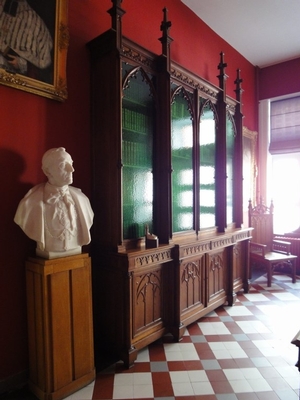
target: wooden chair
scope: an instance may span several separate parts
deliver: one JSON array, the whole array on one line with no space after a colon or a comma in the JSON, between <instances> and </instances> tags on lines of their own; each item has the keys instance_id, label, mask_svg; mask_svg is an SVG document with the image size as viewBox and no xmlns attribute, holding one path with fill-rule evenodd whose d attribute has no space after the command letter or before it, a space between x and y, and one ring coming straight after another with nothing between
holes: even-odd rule
<instances>
[{"instance_id":1,"label":"wooden chair","mask_svg":"<svg viewBox=\"0 0 300 400\"><path fill-rule=\"evenodd\" d=\"M262 204L262 200L256 207L252 207L252 203L250 199L248 212L249 216L249 226L253 228L252 239L250 243L250 266L257 264L266 268L267 274L267 286L271 287L272 275L275 270L284 274L286 266L291 270L292 282L296 283L296 262L297 256L290 253L291 242L279 240L274 240L273 229L273 213L274 207L272 201L270 207L268 207Z\"/></svg>"}]
</instances>

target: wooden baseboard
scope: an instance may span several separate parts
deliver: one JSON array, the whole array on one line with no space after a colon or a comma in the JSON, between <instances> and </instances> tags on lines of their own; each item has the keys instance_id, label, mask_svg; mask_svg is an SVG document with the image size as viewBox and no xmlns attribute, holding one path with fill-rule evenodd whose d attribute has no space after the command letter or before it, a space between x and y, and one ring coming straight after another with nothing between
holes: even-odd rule
<instances>
[{"instance_id":1,"label":"wooden baseboard","mask_svg":"<svg viewBox=\"0 0 300 400\"><path fill-rule=\"evenodd\" d=\"M19 389L27 385L28 380L29 372L28 370L24 370L15 375L9 377L5 379L0 381L0 396L1 396L6 393L10 393L11 392Z\"/></svg>"}]
</instances>

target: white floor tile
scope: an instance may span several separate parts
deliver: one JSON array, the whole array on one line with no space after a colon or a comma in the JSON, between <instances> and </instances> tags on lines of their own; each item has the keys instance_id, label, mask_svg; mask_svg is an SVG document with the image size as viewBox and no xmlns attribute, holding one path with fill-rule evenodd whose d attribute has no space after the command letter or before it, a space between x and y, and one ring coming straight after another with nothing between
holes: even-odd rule
<instances>
[{"instance_id":1,"label":"white floor tile","mask_svg":"<svg viewBox=\"0 0 300 400\"><path fill-rule=\"evenodd\" d=\"M254 333L270 333L270 331L262 322L258 321L238 321L236 322L243 331L243 332L247 334Z\"/></svg>"},{"instance_id":2,"label":"white floor tile","mask_svg":"<svg viewBox=\"0 0 300 400\"><path fill-rule=\"evenodd\" d=\"M274 293L272 294L280 300L285 301L287 300L298 301L299 301L299 298L291 293L289 292L283 292L281 293Z\"/></svg>"},{"instance_id":3,"label":"white floor tile","mask_svg":"<svg viewBox=\"0 0 300 400\"><path fill-rule=\"evenodd\" d=\"M247 358L247 354L245 352L238 343L234 342L212 342L208 343L213 352L216 359L224 359Z\"/></svg>"},{"instance_id":4,"label":"white floor tile","mask_svg":"<svg viewBox=\"0 0 300 400\"><path fill-rule=\"evenodd\" d=\"M194 391L191 383L187 382L189 383L172 383L172 385L175 397L176 396L190 396L194 395Z\"/></svg>"},{"instance_id":5,"label":"white floor tile","mask_svg":"<svg viewBox=\"0 0 300 400\"><path fill-rule=\"evenodd\" d=\"M270 367L271 365L269 361L264 357L255 357L251 358L251 360L256 367Z\"/></svg>"},{"instance_id":6,"label":"white floor tile","mask_svg":"<svg viewBox=\"0 0 300 400\"><path fill-rule=\"evenodd\" d=\"M180 348L179 343L168 343L164 344L164 349L165 353L174 352L180 352Z\"/></svg>"},{"instance_id":7,"label":"white floor tile","mask_svg":"<svg viewBox=\"0 0 300 400\"><path fill-rule=\"evenodd\" d=\"M291 277L289 275L281 274L275 274L274 277L277 281L283 282L285 283L287 281L291 281Z\"/></svg>"},{"instance_id":8,"label":"white floor tile","mask_svg":"<svg viewBox=\"0 0 300 400\"><path fill-rule=\"evenodd\" d=\"M174 352L170 352L166 353L166 360L169 361L184 361L183 358L183 354L179 351L175 352L174 350Z\"/></svg>"},{"instance_id":9,"label":"white floor tile","mask_svg":"<svg viewBox=\"0 0 300 400\"><path fill-rule=\"evenodd\" d=\"M150 385L146 385L142 384L143 385L135 385L133 389L133 398L154 398L153 393L153 387L150 383Z\"/></svg>"},{"instance_id":10,"label":"white floor tile","mask_svg":"<svg viewBox=\"0 0 300 400\"><path fill-rule=\"evenodd\" d=\"M272 389L268 383L265 379L261 378L262 379L248 379L248 382L254 392L261 392L272 391Z\"/></svg>"},{"instance_id":11,"label":"white floor tile","mask_svg":"<svg viewBox=\"0 0 300 400\"><path fill-rule=\"evenodd\" d=\"M152 385L152 376L151 372L140 372L138 373L133 373L133 384L136 385Z\"/></svg>"},{"instance_id":12,"label":"white floor tile","mask_svg":"<svg viewBox=\"0 0 300 400\"><path fill-rule=\"evenodd\" d=\"M270 299L266 296L264 294L258 293L245 293L244 296L251 302L263 302L265 301L270 302Z\"/></svg>"},{"instance_id":13,"label":"white floor tile","mask_svg":"<svg viewBox=\"0 0 300 400\"><path fill-rule=\"evenodd\" d=\"M211 382L207 382L195 383L193 381L192 385L194 392L195 395L209 395L214 394L214 391L210 383Z\"/></svg>"},{"instance_id":14,"label":"white floor tile","mask_svg":"<svg viewBox=\"0 0 300 400\"><path fill-rule=\"evenodd\" d=\"M243 306L238 306L234 307L235 306L226 308L226 312L231 316L242 316L253 315L253 314L247 307Z\"/></svg>"},{"instance_id":15,"label":"white floor tile","mask_svg":"<svg viewBox=\"0 0 300 400\"><path fill-rule=\"evenodd\" d=\"M285 285L292 289L294 289L299 290L300 288L300 282L298 279L296 283L289 282L285 282Z\"/></svg>"},{"instance_id":16,"label":"white floor tile","mask_svg":"<svg viewBox=\"0 0 300 400\"><path fill-rule=\"evenodd\" d=\"M223 371L226 376L228 381L235 380L244 380L245 378L241 370L242 369L236 369L232 368L234 369L224 369Z\"/></svg>"},{"instance_id":17,"label":"white floor tile","mask_svg":"<svg viewBox=\"0 0 300 400\"><path fill-rule=\"evenodd\" d=\"M257 368L241 368L241 371L245 379L246 378L247 380L254 379L262 379L263 377L260 372Z\"/></svg>"},{"instance_id":18,"label":"white floor tile","mask_svg":"<svg viewBox=\"0 0 300 400\"><path fill-rule=\"evenodd\" d=\"M138 352L137 358L135 362L149 362L150 360L149 356L149 352L148 347L147 347L143 349Z\"/></svg>"},{"instance_id":19,"label":"white floor tile","mask_svg":"<svg viewBox=\"0 0 300 400\"><path fill-rule=\"evenodd\" d=\"M113 399L133 399L134 394L133 389L133 385L128 386L124 385L120 386L114 386L113 393Z\"/></svg>"},{"instance_id":20,"label":"white floor tile","mask_svg":"<svg viewBox=\"0 0 300 400\"><path fill-rule=\"evenodd\" d=\"M230 332L223 322L199 322L198 325L200 328L204 336L205 335L226 334L230 334Z\"/></svg>"},{"instance_id":21,"label":"white floor tile","mask_svg":"<svg viewBox=\"0 0 300 400\"><path fill-rule=\"evenodd\" d=\"M172 384L173 383L181 383L190 382L190 378L188 372L186 371L170 371L170 376Z\"/></svg>"},{"instance_id":22,"label":"white floor tile","mask_svg":"<svg viewBox=\"0 0 300 400\"><path fill-rule=\"evenodd\" d=\"M283 366L278 366L274 368L278 371L278 373L284 378L297 377L299 380L299 384L300 382L300 375L298 369L294 366L290 366L287 365Z\"/></svg>"},{"instance_id":23,"label":"white floor tile","mask_svg":"<svg viewBox=\"0 0 300 400\"><path fill-rule=\"evenodd\" d=\"M278 344L278 342L265 340L253 340L252 342L258 349L273 348L277 346Z\"/></svg>"},{"instance_id":24,"label":"white floor tile","mask_svg":"<svg viewBox=\"0 0 300 400\"><path fill-rule=\"evenodd\" d=\"M195 360L199 360L199 356L196 350L192 351L185 351L181 352L182 358L182 360L187 361Z\"/></svg>"},{"instance_id":25,"label":"white floor tile","mask_svg":"<svg viewBox=\"0 0 300 400\"><path fill-rule=\"evenodd\" d=\"M197 352L193 343L170 343L164 345L164 348L167 361L194 360L198 360L199 356Z\"/></svg>"},{"instance_id":26,"label":"white floor tile","mask_svg":"<svg viewBox=\"0 0 300 400\"><path fill-rule=\"evenodd\" d=\"M232 359L232 357L229 351L225 350L216 350L214 351L213 352L214 356L217 360L228 359Z\"/></svg>"},{"instance_id":27,"label":"white floor tile","mask_svg":"<svg viewBox=\"0 0 300 400\"><path fill-rule=\"evenodd\" d=\"M244 380L233 380L229 381L230 384L235 394L236 393L245 393L254 392L254 391L249 383L246 379L242 379Z\"/></svg>"},{"instance_id":28,"label":"white floor tile","mask_svg":"<svg viewBox=\"0 0 300 400\"><path fill-rule=\"evenodd\" d=\"M114 386L133 386L133 374L131 373L127 373L125 374L115 374L114 379Z\"/></svg>"},{"instance_id":29,"label":"white floor tile","mask_svg":"<svg viewBox=\"0 0 300 400\"><path fill-rule=\"evenodd\" d=\"M280 306L276 305L271 305L271 304L269 305L257 305L256 307L264 313L265 315L270 316L277 316L280 311Z\"/></svg>"},{"instance_id":30,"label":"white floor tile","mask_svg":"<svg viewBox=\"0 0 300 400\"><path fill-rule=\"evenodd\" d=\"M195 370L193 371L188 371L188 375L190 380L190 382L196 383L197 382L207 382L209 381L206 373L204 370Z\"/></svg>"},{"instance_id":31,"label":"white floor tile","mask_svg":"<svg viewBox=\"0 0 300 400\"><path fill-rule=\"evenodd\" d=\"M293 390L298 390L299 388L299 377L291 376L293 377L285 377L285 381L290 385Z\"/></svg>"},{"instance_id":32,"label":"white floor tile","mask_svg":"<svg viewBox=\"0 0 300 400\"><path fill-rule=\"evenodd\" d=\"M275 348L269 348L265 347L267 348L260 348L260 352L262 353L264 357L268 358L271 357L275 357L280 355L280 352Z\"/></svg>"}]
</instances>

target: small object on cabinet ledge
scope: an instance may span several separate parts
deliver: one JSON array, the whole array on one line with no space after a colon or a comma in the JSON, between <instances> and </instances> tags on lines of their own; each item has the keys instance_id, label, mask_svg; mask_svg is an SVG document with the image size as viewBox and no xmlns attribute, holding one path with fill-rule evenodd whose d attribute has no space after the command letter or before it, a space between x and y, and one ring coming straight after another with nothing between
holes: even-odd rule
<instances>
[{"instance_id":1,"label":"small object on cabinet ledge","mask_svg":"<svg viewBox=\"0 0 300 400\"><path fill-rule=\"evenodd\" d=\"M157 236L149 232L149 226L147 225L145 225L145 243L146 249L153 248L157 248L159 244L159 240Z\"/></svg>"}]
</instances>

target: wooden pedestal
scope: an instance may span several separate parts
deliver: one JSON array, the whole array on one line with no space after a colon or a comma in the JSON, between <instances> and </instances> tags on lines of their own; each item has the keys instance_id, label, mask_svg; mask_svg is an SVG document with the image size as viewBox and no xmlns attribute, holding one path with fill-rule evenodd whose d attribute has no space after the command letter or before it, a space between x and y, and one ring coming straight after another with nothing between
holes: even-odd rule
<instances>
[{"instance_id":1,"label":"wooden pedestal","mask_svg":"<svg viewBox=\"0 0 300 400\"><path fill-rule=\"evenodd\" d=\"M27 301L28 315L29 349L29 367L30 371L29 382L30 390L41 400L58 400L66 397L90 383L95 379L91 289L91 260L87 253L73 256L49 260L38 258L30 258L26 263Z\"/></svg>"}]
</instances>

